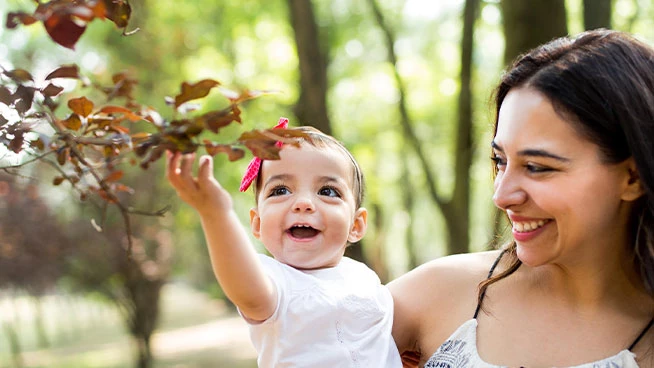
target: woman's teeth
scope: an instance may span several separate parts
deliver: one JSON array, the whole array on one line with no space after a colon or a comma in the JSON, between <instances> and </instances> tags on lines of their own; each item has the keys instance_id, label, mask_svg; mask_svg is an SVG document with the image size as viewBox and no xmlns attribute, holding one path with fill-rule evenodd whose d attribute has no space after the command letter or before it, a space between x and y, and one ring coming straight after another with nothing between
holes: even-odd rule
<instances>
[{"instance_id":1,"label":"woman's teeth","mask_svg":"<svg viewBox=\"0 0 654 368\"><path fill-rule=\"evenodd\" d=\"M538 228L542 227L548 221L544 220L540 220L538 221L517 222L513 222L513 230L517 232L527 232L535 230Z\"/></svg>"}]
</instances>

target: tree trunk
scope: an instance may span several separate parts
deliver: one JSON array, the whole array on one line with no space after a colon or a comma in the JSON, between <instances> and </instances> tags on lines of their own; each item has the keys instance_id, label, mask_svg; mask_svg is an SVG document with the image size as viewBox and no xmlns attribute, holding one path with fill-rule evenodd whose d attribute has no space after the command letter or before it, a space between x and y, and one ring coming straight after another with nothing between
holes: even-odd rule
<instances>
[{"instance_id":1,"label":"tree trunk","mask_svg":"<svg viewBox=\"0 0 654 368\"><path fill-rule=\"evenodd\" d=\"M318 28L311 0L288 0L291 24L294 30L297 52L299 61L300 83L300 96L294 111L301 125L311 125L325 133L331 135L332 131L327 111L326 99L327 91L327 67L326 59L322 51Z\"/></svg>"},{"instance_id":2,"label":"tree trunk","mask_svg":"<svg viewBox=\"0 0 654 368\"><path fill-rule=\"evenodd\" d=\"M11 322L4 321L2 324L3 329L8 341L14 368L20 368L24 366L23 364L22 351L19 338L14 327Z\"/></svg>"},{"instance_id":3,"label":"tree trunk","mask_svg":"<svg viewBox=\"0 0 654 368\"><path fill-rule=\"evenodd\" d=\"M33 295L32 298L35 310L35 330L37 338L38 346L41 349L46 349L50 346L45 327L41 297Z\"/></svg>"},{"instance_id":4,"label":"tree trunk","mask_svg":"<svg viewBox=\"0 0 654 368\"><path fill-rule=\"evenodd\" d=\"M469 173L472 163L472 107L471 84L474 25L477 16L479 5L479 0L466 0L464 10L464 22L462 42L461 67L461 93L459 97L459 114L455 153L456 157L455 180L455 188L451 196L446 199L439 192L437 186L438 181L426 154L411 122L406 101L406 88L397 68L397 57L394 51L395 37L392 31L386 22L375 0L368 0L378 24L384 33L388 55L389 62L394 68L394 74L399 92L399 98L400 122L407 144L414 149L424 172L429 194L444 216L447 227L447 254L464 253L469 250L469 183Z\"/></svg>"},{"instance_id":5,"label":"tree trunk","mask_svg":"<svg viewBox=\"0 0 654 368\"><path fill-rule=\"evenodd\" d=\"M458 101L458 130L456 139L455 178L455 185L451 201L451 210L445 219L450 228L448 246L448 254L464 253L469 251L470 187L470 173L473 157L473 128L472 105L472 81L474 38L474 25L478 15L479 0L465 0L462 37L461 42L461 52L460 89Z\"/></svg>"},{"instance_id":6,"label":"tree trunk","mask_svg":"<svg viewBox=\"0 0 654 368\"><path fill-rule=\"evenodd\" d=\"M140 336L135 338L137 350L137 368L151 368L153 365L153 359L151 351L150 342L150 336Z\"/></svg>"},{"instance_id":7,"label":"tree trunk","mask_svg":"<svg viewBox=\"0 0 654 368\"><path fill-rule=\"evenodd\" d=\"M156 327L159 318L161 290L167 278L167 270L159 274L145 274L140 263L131 257L122 265L121 274L124 279L123 287L119 295L114 298L125 321L133 341L136 355L136 368L151 368L154 360L150 343L151 337ZM167 265L163 265L162 259L157 261L163 268L167 269Z\"/></svg>"},{"instance_id":8,"label":"tree trunk","mask_svg":"<svg viewBox=\"0 0 654 368\"><path fill-rule=\"evenodd\" d=\"M370 207L369 219L373 219L375 226L375 233L369 237L366 236L368 244L372 244L367 248L368 252L366 258L369 262L369 266L377 273L382 283L389 281L389 272L384 254L385 245L387 238L387 232L385 228L385 215L383 207L378 203L372 203Z\"/></svg>"},{"instance_id":9,"label":"tree trunk","mask_svg":"<svg viewBox=\"0 0 654 368\"><path fill-rule=\"evenodd\" d=\"M509 65L518 55L555 38L567 35L567 21L565 5L565 0L501 0L501 7L504 20L503 24L506 43L504 58L505 65Z\"/></svg>"},{"instance_id":10,"label":"tree trunk","mask_svg":"<svg viewBox=\"0 0 654 368\"><path fill-rule=\"evenodd\" d=\"M584 29L591 30L599 28L604 28L611 29L612 0L584 0L583 3Z\"/></svg>"},{"instance_id":11,"label":"tree trunk","mask_svg":"<svg viewBox=\"0 0 654 368\"><path fill-rule=\"evenodd\" d=\"M409 270L418 266L418 258L415 243L415 238L413 232L413 223L412 219L414 211L415 203L414 189L411 184L409 168L409 163L405 155L403 155L401 183L402 200L404 209L409 214L406 226L405 241L405 246L408 258L407 266Z\"/></svg>"}]
</instances>

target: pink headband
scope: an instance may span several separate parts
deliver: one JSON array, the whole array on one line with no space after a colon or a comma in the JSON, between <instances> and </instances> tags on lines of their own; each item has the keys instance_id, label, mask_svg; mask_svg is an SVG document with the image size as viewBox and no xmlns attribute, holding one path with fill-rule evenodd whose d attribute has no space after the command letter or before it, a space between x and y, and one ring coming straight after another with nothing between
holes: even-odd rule
<instances>
[{"instance_id":1,"label":"pink headband","mask_svg":"<svg viewBox=\"0 0 654 368\"><path fill-rule=\"evenodd\" d=\"M242 192L246 191L254 180L258 175L262 163L262 159L258 157L254 157L248 165L244 175L242 179L241 184L239 190ZM288 118L281 117L276 125L273 129L279 128L286 129L288 126ZM278 147L282 147L283 143L278 141L276 144Z\"/></svg>"}]
</instances>

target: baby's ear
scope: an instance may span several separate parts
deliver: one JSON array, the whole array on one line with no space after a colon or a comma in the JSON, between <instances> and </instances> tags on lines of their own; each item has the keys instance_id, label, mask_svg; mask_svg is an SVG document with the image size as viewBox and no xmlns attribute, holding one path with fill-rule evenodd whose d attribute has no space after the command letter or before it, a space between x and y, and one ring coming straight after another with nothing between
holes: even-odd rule
<instances>
[{"instance_id":1,"label":"baby's ear","mask_svg":"<svg viewBox=\"0 0 654 368\"><path fill-rule=\"evenodd\" d=\"M642 182L635 163L633 157L626 160L625 164L627 172L627 175L625 180L621 198L626 201L633 201L641 197L644 193L644 188Z\"/></svg>"},{"instance_id":2,"label":"baby's ear","mask_svg":"<svg viewBox=\"0 0 654 368\"><path fill-rule=\"evenodd\" d=\"M260 218L258 214L258 210L256 208L252 208L251 210L250 208L250 217L251 231L253 235L256 239L260 239Z\"/></svg>"},{"instance_id":3,"label":"baby's ear","mask_svg":"<svg viewBox=\"0 0 654 368\"><path fill-rule=\"evenodd\" d=\"M361 207L355 212L352 226L349 233L348 238L348 242L354 243L362 239L366 232L367 228L367 209Z\"/></svg>"}]
</instances>

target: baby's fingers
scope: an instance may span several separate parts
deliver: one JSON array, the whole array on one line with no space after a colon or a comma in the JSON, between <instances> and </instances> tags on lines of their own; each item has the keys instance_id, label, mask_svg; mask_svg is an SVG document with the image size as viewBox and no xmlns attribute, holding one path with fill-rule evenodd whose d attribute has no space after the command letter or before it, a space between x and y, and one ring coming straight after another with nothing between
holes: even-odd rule
<instances>
[{"instance_id":1,"label":"baby's fingers","mask_svg":"<svg viewBox=\"0 0 654 368\"><path fill-rule=\"evenodd\" d=\"M200 158L199 164L198 179L198 184L202 187L206 186L214 181L213 172L213 161L212 157L208 155L205 155Z\"/></svg>"},{"instance_id":2,"label":"baby's fingers","mask_svg":"<svg viewBox=\"0 0 654 368\"><path fill-rule=\"evenodd\" d=\"M166 176L169 181L173 184L177 179L179 174L178 169L180 157L180 153L173 153L169 151L166 151Z\"/></svg>"},{"instance_id":3,"label":"baby's fingers","mask_svg":"<svg viewBox=\"0 0 654 368\"><path fill-rule=\"evenodd\" d=\"M176 153L168 155L166 175L168 179L177 190L189 190L196 187L194 178L192 177L191 170L192 164L194 159L194 155L183 155L177 151Z\"/></svg>"},{"instance_id":4,"label":"baby's fingers","mask_svg":"<svg viewBox=\"0 0 654 368\"><path fill-rule=\"evenodd\" d=\"M181 177L185 179L190 178L192 178L192 167L195 160L195 155L196 154L192 153L191 154L187 154L181 155L180 172Z\"/></svg>"}]
</instances>

